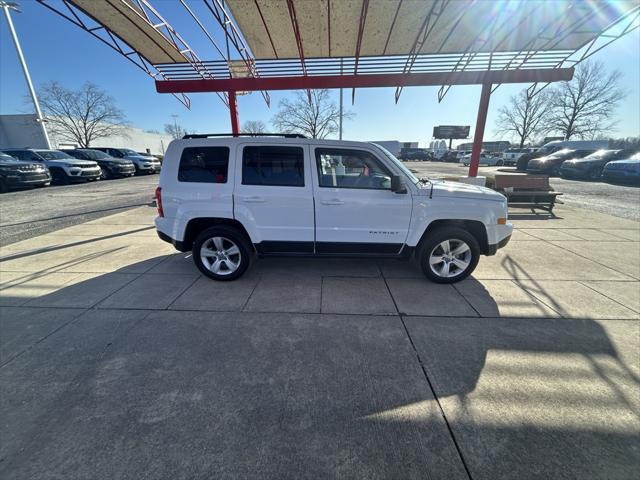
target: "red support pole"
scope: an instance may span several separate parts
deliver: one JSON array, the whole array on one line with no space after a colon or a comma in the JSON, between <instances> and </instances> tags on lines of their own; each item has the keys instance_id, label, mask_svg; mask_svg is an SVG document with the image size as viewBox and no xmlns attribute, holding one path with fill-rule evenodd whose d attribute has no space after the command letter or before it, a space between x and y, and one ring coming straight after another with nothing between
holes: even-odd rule
<instances>
[{"instance_id":1,"label":"red support pole","mask_svg":"<svg viewBox=\"0 0 640 480\"><path fill-rule=\"evenodd\" d=\"M240 132L238 111L237 106L236 91L228 91L228 99L231 122L232 132L234 136L238 136Z\"/></svg>"},{"instance_id":2,"label":"red support pole","mask_svg":"<svg viewBox=\"0 0 640 480\"><path fill-rule=\"evenodd\" d=\"M477 177L481 150L487 115L492 85L491 83L483 83L482 88L474 136L471 158L469 168L468 177Z\"/></svg>"}]
</instances>

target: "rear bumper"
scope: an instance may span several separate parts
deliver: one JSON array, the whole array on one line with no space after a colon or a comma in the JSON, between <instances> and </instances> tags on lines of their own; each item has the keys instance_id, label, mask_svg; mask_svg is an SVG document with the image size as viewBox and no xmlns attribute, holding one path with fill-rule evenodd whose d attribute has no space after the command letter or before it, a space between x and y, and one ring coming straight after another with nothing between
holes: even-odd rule
<instances>
[{"instance_id":1,"label":"rear bumper","mask_svg":"<svg viewBox=\"0 0 640 480\"><path fill-rule=\"evenodd\" d=\"M163 232L159 230L157 230L158 237L162 240L173 245L175 249L181 252L183 252L187 251L187 249L184 244L183 242L175 240L168 235Z\"/></svg>"}]
</instances>

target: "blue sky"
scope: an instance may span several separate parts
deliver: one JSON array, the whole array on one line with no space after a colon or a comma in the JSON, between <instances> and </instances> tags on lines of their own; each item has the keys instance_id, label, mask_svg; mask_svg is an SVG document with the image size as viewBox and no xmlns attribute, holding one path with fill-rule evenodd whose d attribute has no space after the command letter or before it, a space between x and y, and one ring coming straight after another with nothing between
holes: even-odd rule
<instances>
[{"instance_id":1,"label":"blue sky","mask_svg":"<svg viewBox=\"0 0 640 480\"><path fill-rule=\"evenodd\" d=\"M133 125L148 130L163 130L163 125L173 121L171 114L177 114L179 123L189 130L204 132L229 132L230 128L228 111L214 94L191 94L192 107L189 111L170 95L157 95L151 78L138 68L85 32L31 0L21 0L22 13L12 15L35 86L54 79L69 88L77 88L86 81L96 83L110 93ZM474 127L480 86L453 87L441 104L437 102L437 87L405 88L398 104L394 104L394 89L357 89L355 105L351 106L351 90L344 90L345 105L357 115L345 124L344 138L358 140L392 140L428 142L434 125L447 124L470 125ZM608 70L619 69L623 72L622 85L630 94L617 110L619 124L614 136L640 136L640 34L638 29L592 57L603 62ZM0 114L31 112L31 106L24 101L27 89L4 18L0 22ZM152 2L186 39L202 59L219 59L190 19L169 0ZM259 93L239 97L240 121L261 120L268 124L277 108L278 101L292 92L271 92L272 108L268 109ZM497 109L524 85L503 85L492 95L485 138L492 140ZM334 95L337 103L338 94L335 90Z\"/></svg>"}]
</instances>

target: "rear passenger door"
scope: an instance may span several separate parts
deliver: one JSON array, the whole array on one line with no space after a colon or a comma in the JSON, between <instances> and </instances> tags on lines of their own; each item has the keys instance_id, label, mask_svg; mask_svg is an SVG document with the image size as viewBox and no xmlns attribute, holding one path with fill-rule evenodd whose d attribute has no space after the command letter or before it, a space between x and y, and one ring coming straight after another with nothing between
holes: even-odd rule
<instances>
[{"instance_id":1,"label":"rear passenger door","mask_svg":"<svg viewBox=\"0 0 640 480\"><path fill-rule=\"evenodd\" d=\"M264 253L313 253L314 244L314 221L313 198L307 145L275 145L247 143L239 145L237 153L234 198L234 217L246 227L259 252Z\"/></svg>"}]
</instances>

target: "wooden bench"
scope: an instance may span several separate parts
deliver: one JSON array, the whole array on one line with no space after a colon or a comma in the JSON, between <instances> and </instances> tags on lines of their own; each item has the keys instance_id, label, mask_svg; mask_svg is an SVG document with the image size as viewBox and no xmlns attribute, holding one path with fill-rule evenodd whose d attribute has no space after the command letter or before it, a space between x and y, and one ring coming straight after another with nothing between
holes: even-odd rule
<instances>
[{"instance_id":1,"label":"wooden bench","mask_svg":"<svg viewBox=\"0 0 640 480\"><path fill-rule=\"evenodd\" d=\"M505 175L495 175L495 189L507 197L509 206L520 207L541 208L551 213L556 203L563 203L556 198L563 194L552 190L549 184L549 177L545 175L529 175L505 174Z\"/></svg>"}]
</instances>

